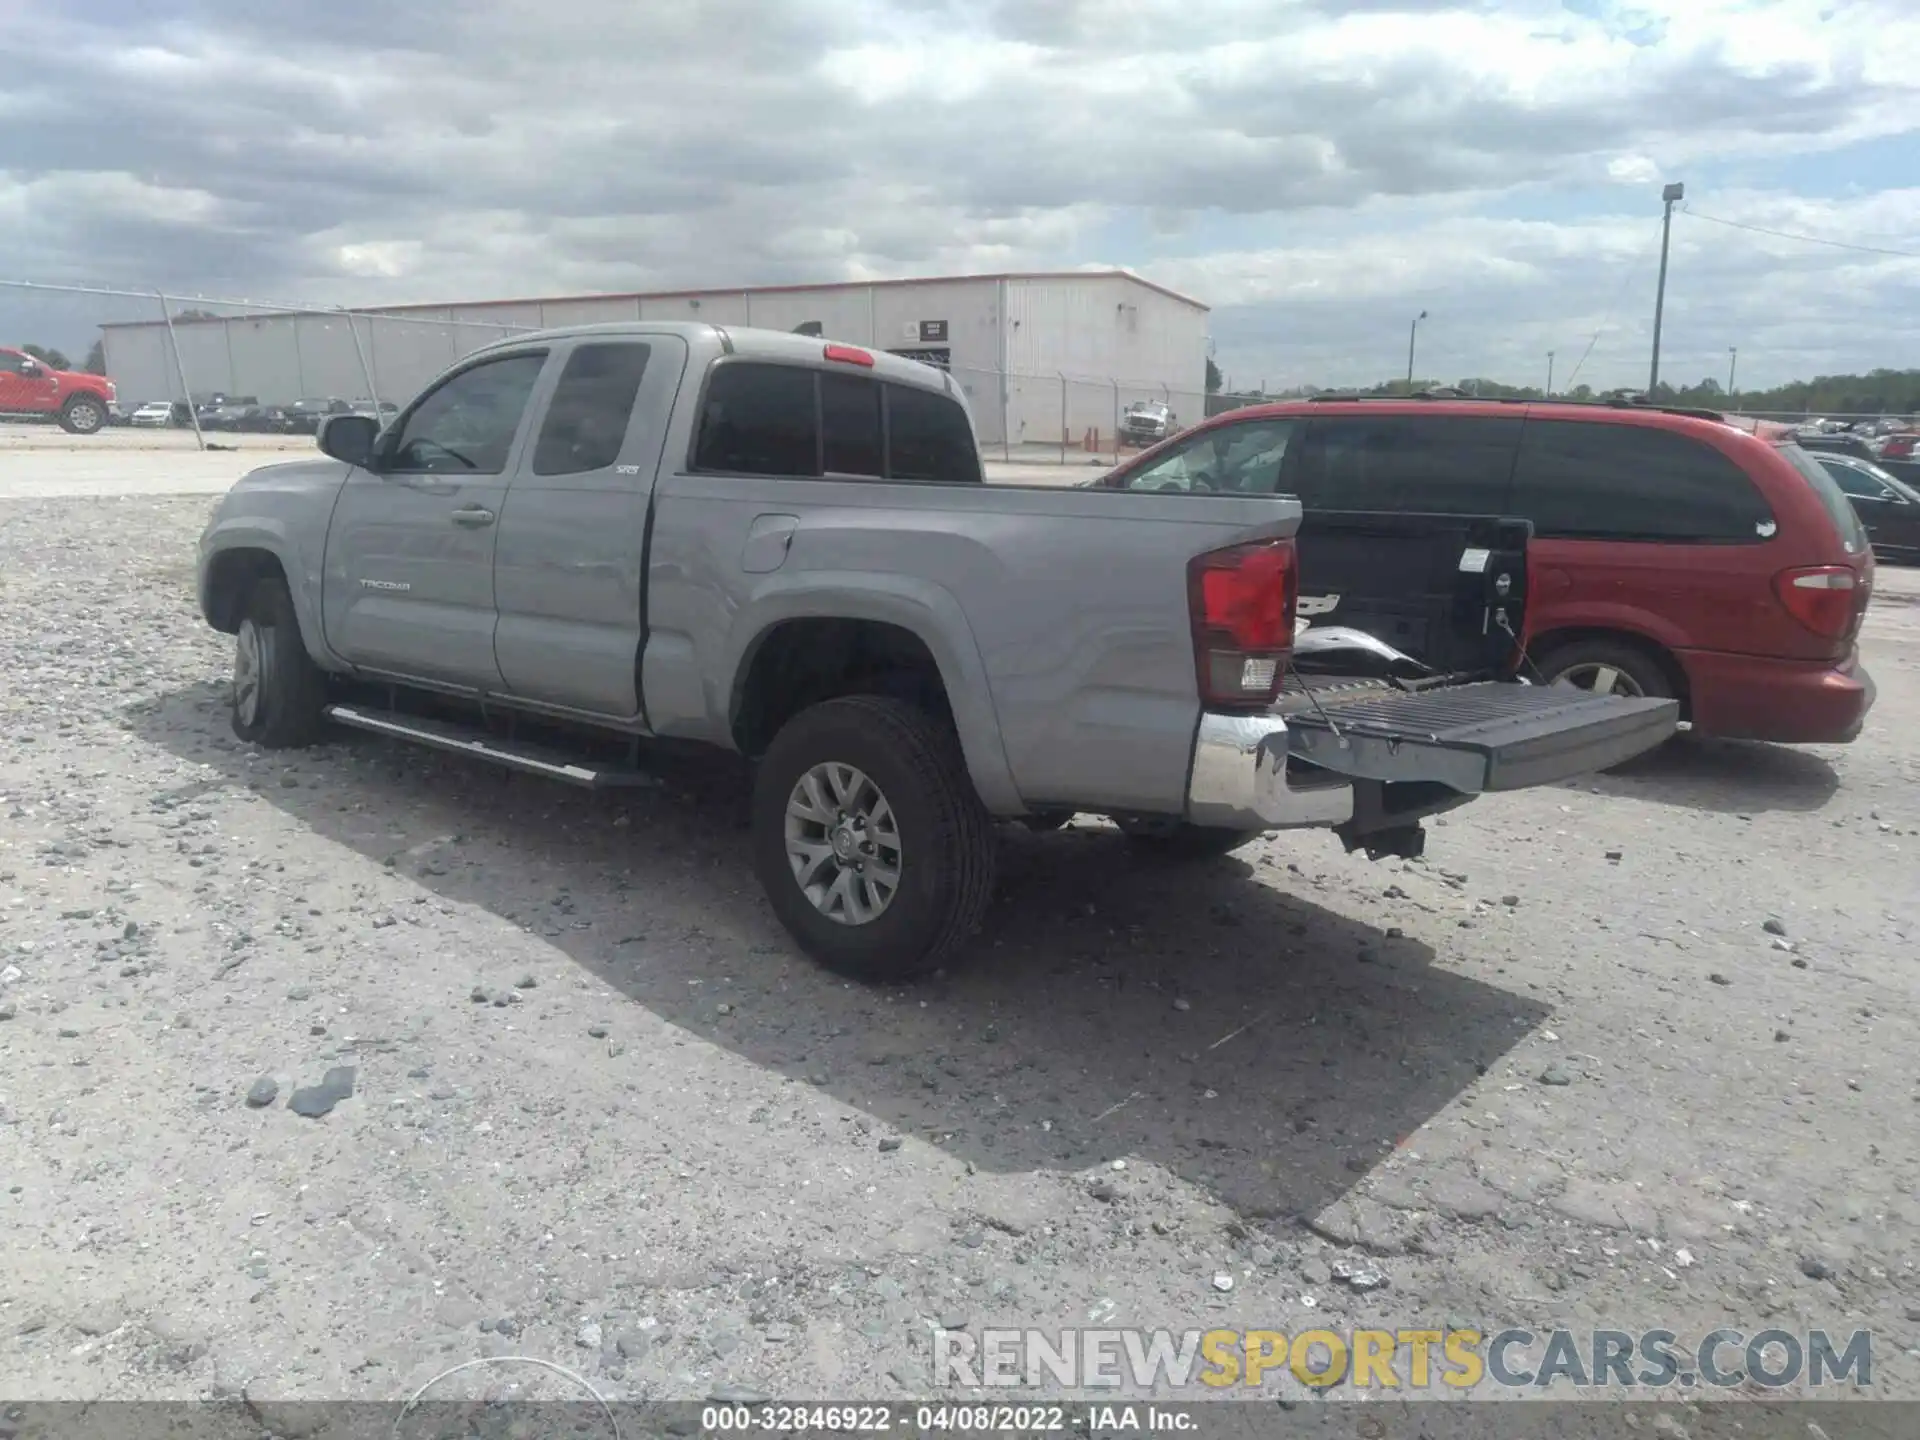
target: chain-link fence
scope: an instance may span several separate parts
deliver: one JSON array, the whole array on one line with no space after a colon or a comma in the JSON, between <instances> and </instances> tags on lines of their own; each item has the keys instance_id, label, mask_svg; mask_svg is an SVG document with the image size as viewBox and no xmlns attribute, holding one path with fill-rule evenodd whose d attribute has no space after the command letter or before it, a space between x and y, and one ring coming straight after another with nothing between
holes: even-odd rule
<instances>
[{"instance_id":1,"label":"chain-link fence","mask_svg":"<svg viewBox=\"0 0 1920 1440\"><path fill-rule=\"evenodd\" d=\"M1110 464L1199 422L1208 414L1205 392L1109 377L1011 372L955 366L951 372L968 400L984 454L1012 462L1069 464Z\"/></svg>"},{"instance_id":2,"label":"chain-link fence","mask_svg":"<svg viewBox=\"0 0 1920 1440\"><path fill-rule=\"evenodd\" d=\"M0 334L0 414L13 421L44 421L47 434L77 433L124 430L123 441L161 448L304 446L324 415L352 411L388 416L439 372L475 348L541 326L542 317L511 316L479 323L434 310L395 314L116 288L0 280L8 333ZM35 441L24 429L7 436L14 448Z\"/></svg>"},{"instance_id":3,"label":"chain-link fence","mask_svg":"<svg viewBox=\"0 0 1920 1440\"><path fill-rule=\"evenodd\" d=\"M349 410L390 414L466 353L512 335L557 325L640 317L636 302L620 297L515 305L359 310L230 298L182 297L155 291L0 280L7 326L0 345L46 351L56 371L92 371L112 386L110 425L127 429L127 443L194 446L298 444L317 427L318 416ZM968 399L984 456L1001 461L1065 465L1108 464L1197 423L1210 412L1206 393L1119 377L1025 373L953 366L950 371ZM62 420L63 395L44 383L41 395L18 383L11 398L0 394L0 413L15 419Z\"/></svg>"}]
</instances>

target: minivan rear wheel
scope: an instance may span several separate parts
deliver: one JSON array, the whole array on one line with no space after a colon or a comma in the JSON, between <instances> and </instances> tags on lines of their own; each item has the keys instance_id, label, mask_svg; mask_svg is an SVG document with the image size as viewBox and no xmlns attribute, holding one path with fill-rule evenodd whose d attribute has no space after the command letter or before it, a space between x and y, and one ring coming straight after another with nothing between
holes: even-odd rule
<instances>
[{"instance_id":1,"label":"minivan rear wheel","mask_svg":"<svg viewBox=\"0 0 1920 1440\"><path fill-rule=\"evenodd\" d=\"M1627 643L1605 640L1578 641L1551 652L1539 665L1544 682L1554 685L1564 685L1598 694L1609 694L1631 698L1674 698L1674 685L1659 662L1640 648Z\"/></svg>"}]
</instances>

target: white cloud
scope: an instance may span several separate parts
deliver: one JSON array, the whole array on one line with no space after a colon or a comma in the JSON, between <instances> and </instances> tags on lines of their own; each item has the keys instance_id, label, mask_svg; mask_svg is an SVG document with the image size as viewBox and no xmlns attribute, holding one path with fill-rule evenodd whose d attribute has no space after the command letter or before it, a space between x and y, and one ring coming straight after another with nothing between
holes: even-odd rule
<instances>
[{"instance_id":1,"label":"white cloud","mask_svg":"<svg viewBox=\"0 0 1920 1440\"><path fill-rule=\"evenodd\" d=\"M1213 301L1223 364L1369 365L1372 347L1312 340L1318 326L1370 333L1380 313L1433 307L1435 347L1454 343L1471 370L1518 362L1544 333L1567 346L1616 290L1645 307L1659 178L1682 175L1702 211L1913 248L1896 164L1864 181L1844 210L1784 193L1716 194L1715 174L1756 177L1863 140L1920 135L1920 13L1906 0L1657 0L1570 11L1556 0L724 0L674 7L577 0L559 25L549 0L285 0L268 14L234 0L164 0L138 28L67 19L53 29L0 9L11 172L0 172L0 213L20 217L1 263L18 275L348 302L873 277L979 269L1124 264ZM1681 221L1673 323L1693 325L1681 281L1711 271L1726 312L1705 327L1773 337L1741 364L1757 379L1835 355L1897 364L1920 309L1909 272ZM1781 329L1780 274L1823 298L1791 337Z\"/></svg>"}]
</instances>

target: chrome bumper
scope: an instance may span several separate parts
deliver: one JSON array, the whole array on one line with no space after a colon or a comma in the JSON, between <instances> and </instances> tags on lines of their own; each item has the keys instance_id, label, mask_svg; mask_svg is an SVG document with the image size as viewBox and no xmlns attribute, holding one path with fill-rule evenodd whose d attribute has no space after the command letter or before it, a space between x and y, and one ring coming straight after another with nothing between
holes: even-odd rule
<instances>
[{"instance_id":1,"label":"chrome bumper","mask_svg":"<svg viewBox=\"0 0 1920 1440\"><path fill-rule=\"evenodd\" d=\"M1326 772L1314 772L1317 778L1309 784L1288 775L1289 733L1285 719L1275 714L1234 715L1205 712L1201 716L1188 788L1186 818L1195 825L1241 829L1329 827L1347 822L1353 817L1353 788L1346 778Z\"/></svg>"}]
</instances>

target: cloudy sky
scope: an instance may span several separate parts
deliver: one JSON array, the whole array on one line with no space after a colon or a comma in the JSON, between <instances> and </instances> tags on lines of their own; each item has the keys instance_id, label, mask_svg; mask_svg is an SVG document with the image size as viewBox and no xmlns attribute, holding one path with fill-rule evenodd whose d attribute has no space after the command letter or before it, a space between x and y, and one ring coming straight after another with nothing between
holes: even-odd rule
<instances>
[{"instance_id":1,"label":"cloudy sky","mask_svg":"<svg viewBox=\"0 0 1920 1440\"><path fill-rule=\"evenodd\" d=\"M1920 259L1773 238L1723 221L1920 254L1920 4L1905 0L897 0L94 0L51 13L43 0L0 0L0 277L325 303L363 303L1121 265L1210 302L1219 364L1236 382L1355 384L1404 370L1408 319L1422 308L1422 374L1541 380L1553 350L1559 382L1644 383L1664 180L1685 180L1690 212L1676 215L1663 374L1724 377L1735 345L1742 388L1819 372L1920 365ZM0 291L0 340L85 345L94 323L128 315L124 301Z\"/></svg>"}]
</instances>

